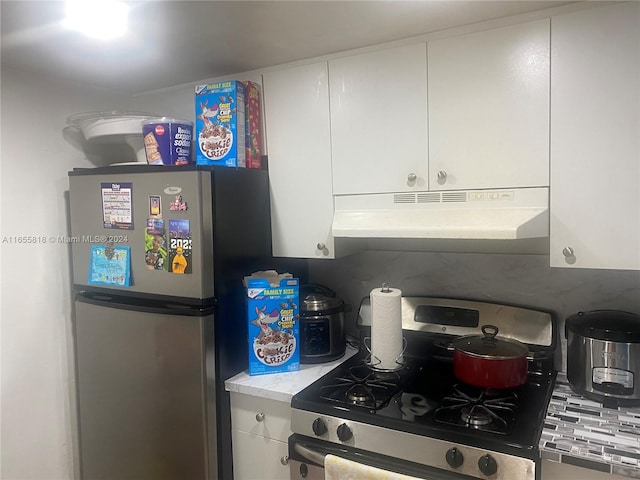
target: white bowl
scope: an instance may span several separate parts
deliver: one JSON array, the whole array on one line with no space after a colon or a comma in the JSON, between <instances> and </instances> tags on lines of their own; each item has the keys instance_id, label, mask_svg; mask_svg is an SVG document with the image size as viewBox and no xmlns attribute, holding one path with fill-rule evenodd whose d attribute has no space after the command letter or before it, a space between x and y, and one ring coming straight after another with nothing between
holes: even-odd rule
<instances>
[{"instance_id":1,"label":"white bowl","mask_svg":"<svg viewBox=\"0 0 640 480\"><path fill-rule=\"evenodd\" d=\"M68 117L67 122L69 125L76 126L80 128L86 140L98 140L102 137L106 137L136 135L142 136L142 123L150 119L159 117L157 114L142 112L123 112L114 111L110 112L91 112L76 114ZM112 137L103 139L108 142L113 142Z\"/></svg>"},{"instance_id":2,"label":"white bowl","mask_svg":"<svg viewBox=\"0 0 640 480\"><path fill-rule=\"evenodd\" d=\"M142 135L142 123L151 119L159 117L157 114L144 112L121 112L117 111L105 112L100 111L75 114L67 118L67 124L72 128L80 130L84 138L85 146L90 146L91 151L95 152L97 146L104 145L105 152L108 145L127 145L132 148L135 153L136 163L147 164Z\"/></svg>"}]
</instances>

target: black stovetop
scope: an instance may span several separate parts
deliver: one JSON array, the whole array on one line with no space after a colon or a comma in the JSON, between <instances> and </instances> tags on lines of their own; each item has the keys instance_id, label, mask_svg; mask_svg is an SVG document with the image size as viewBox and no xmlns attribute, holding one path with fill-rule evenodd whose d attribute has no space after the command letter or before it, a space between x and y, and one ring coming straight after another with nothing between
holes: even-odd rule
<instances>
[{"instance_id":1,"label":"black stovetop","mask_svg":"<svg viewBox=\"0 0 640 480\"><path fill-rule=\"evenodd\" d=\"M363 351L345 362L294 396L291 403L292 408L411 433L533 458L537 456L538 443L555 378L551 359L530 363L527 383L517 388L504 391L484 390L459 382L453 374L453 358L447 355L433 354L423 357L404 355L404 366L394 372L380 372L370 368L368 353Z\"/></svg>"}]
</instances>

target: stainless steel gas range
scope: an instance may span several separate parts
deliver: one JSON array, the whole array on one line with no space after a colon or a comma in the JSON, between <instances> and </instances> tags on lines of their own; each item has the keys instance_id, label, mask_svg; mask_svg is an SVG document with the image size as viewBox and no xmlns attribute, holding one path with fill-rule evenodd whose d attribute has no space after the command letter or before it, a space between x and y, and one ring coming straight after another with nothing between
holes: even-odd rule
<instances>
[{"instance_id":1,"label":"stainless steel gas range","mask_svg":"<svg viewBox=\"0 0 640 480\"><path fill-rule=\"evenodd\" d=\"M556 343L556 319L549 313L534 309L467 300L423 297L403 297L402 302L402 320L406 349L397 369L382 372L374 367L369 350L363 346L359 353L306 388L293 397L291 424L293 434L289 440L290 479L325 479L324 462L327 455L337 456L359 464L427 480L458 480L468 478L499 480L540 480L539 440L556 373L553 368ZM527 376L523 384L507 390L487 389L459 382L454 373L451 343L462 336L482 334L481 326L489 324L496 327L501 337L518 341L528 346ZM370 336L371 308L366 297L360 308L359 323L363 340Z\"/></svg>"}]
</instances>

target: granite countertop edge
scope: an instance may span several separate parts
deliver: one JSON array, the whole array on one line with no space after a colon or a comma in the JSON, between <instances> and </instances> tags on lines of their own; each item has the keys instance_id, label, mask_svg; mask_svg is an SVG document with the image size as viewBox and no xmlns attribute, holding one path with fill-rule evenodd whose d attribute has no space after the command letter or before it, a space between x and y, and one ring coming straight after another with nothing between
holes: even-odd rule
<instances>
[{"instance_id":1,"label":"granite countertop edge","mask_svg":"<svg viewBox=\"0 0 640 480\"><path fill-rule=\"evenodd\" d=\"M546 417L539 445L540 454L542 459L631 478L640 478L640 408L630 407L606 408L601 403L586 398L572 391L565 374L559 373L556 381Z\"/></svg>"},{"instance_id":2,"label":"granite countertop edge","mask_svg":"<svg viewBox=\"0 0 640 480\"><path fill-rule=\"evenodd\" d=\"M292 372L258 375L250 376L248 371L244 371L225 381L225 389L230 392L238 393L290 403L292 397L297 393L357 353L357 349L347 345L344 356L331 362L315 364L300 364L300 370Z\"/></svg>"}]
</instances>

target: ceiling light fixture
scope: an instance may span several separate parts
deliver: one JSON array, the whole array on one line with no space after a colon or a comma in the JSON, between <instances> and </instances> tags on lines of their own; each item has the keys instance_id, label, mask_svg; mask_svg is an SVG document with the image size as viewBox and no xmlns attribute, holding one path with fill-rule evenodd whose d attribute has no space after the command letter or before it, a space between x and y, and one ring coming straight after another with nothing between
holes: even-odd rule
<instances>
[{"instance_id":1,"label":"ceiling light fixture","mask_svg":"<svg viewBox=\"0 0 640 480\"><path fill-rule=\"evenodd\" d=\"M71 29L76 30L88 36L99 39L111 39L123 35L127 29L127 20L129 8L125 3L117 0L67 0L66 5L66 13L65 26Z\"/></svg>"}]
</instances>

